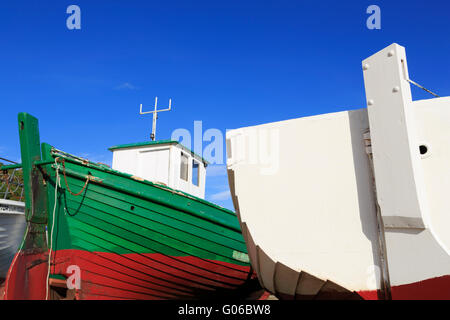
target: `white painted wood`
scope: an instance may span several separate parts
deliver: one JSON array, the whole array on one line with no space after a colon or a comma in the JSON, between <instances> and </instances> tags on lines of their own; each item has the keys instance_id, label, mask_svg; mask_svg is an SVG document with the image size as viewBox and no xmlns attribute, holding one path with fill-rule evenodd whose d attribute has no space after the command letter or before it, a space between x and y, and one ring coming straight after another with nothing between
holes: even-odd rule
<instances>
[{"instance_id":1,"label":"white painted wood","mask_svg":"<svg viewBox=\"0 0 450 320\"><path fill-rule=\"evenodd\" d=\"M370 289L367 284L370 266L378 264L374 201L369 167L362 134L368 126L366 109L289 120L230 131L227 135L227 144L232 157L227 164L231 178L230 186L241 222L245 224L254 244L248 248L253 266L261 276L261 280L269 290L275 290L273 285L275 263L279 262L297 272L305 272L323 280L329 279L350 290L361 290ZM279 151L270 164L259 156L261 149ZM271 140L265 138L272 134L279 137L278 146L272 145ZM290 288L289 284L275 284L278 289ZM268 168L276 168L278 163L278 171L266 175ZM278 274L275 279L282 279L282 275ZM292 294L291 290L281 293ZM255 254L251 251L260 248ZM286 279L293 278L291 273Z\"/></svg>"},{"instance_id":2,"label":"white painted wood","mask_svg":"<svg viewBox=\"0 0 450 320\"><path fill-rule=\"evenodd\" d=\"M163 148L155 150L139 151L138 156L139 162L138 171L137 175L146 179L152 179L153 181L167 185L169 184L169 171L170 155L169 148Z\"/></svg>"},{"instance_id":3,"label":"white painted wood","mask_svg":"<svg viewBox=\"0 0 450 320\"><path fill-rule=\"evenodd\" d=\"M171 143L172 144L161 144L138 146L117 149L113 149L113 155L112 168L119 171L134 175L153 182L163 184L175 189L179 190L200 198L204 199L205 195L206 171L205 165L198 156L195 156L180 145ZM180 177L181 152L187 155L189 164L188 173L188 181L184 181ZM199 165L199 185L194 185L192 181L192 161L196 161Z\"/></svg>"},{"instance_id":4,"label":"white painted wood","mask_svg":"<svg viewBox=\"0 0 450 320\"><path fill-rule=\"evenodd\" d=\"M446 97L412 102L411 107L417 119L416 135L417 143L415 147L417 154L419 154L419 144L427 144L428 150L426 156L420 158L420 166L424 176L422 184L429 210L427 210L427 229L422 230L391 228L386 229L387 256L390 276L392 286L399 285L450 274L450 203L447 191L450 187L450 98Z\"/></svg>"},{"instance_id":5,"label":"white painted wood","mask_svg":"<svg viewBox=\"0 0 450 320\"><path fill-rule=\"evenodd\" d=\"M296 294L315 295L328 280L353 292L380 289L379 269L380 260L376 216L376 201L372 174L366 150L372 150L374 157L376 190L381 202L381 211L387 227L385 231L391 286L403 285L450 274L450 199L447 193L450 187L450 97L411 102L410 95L404 49L397 45L393 45L363 62L368 100L372 100L368 109L340 112L271 123L227 131L227 166L232 197L248 248L250 260L262 285L273 293L293 295L292 283L298 274ZM428 146L428 154L420 156L419 147L422 143ZM370 135L372 146L365 146ZM370 134L364 134L370 128Z\"/></svg>"},{"instance_id":6,"label":"white painted wood","mask_svg":"<svg viewBox=\"0 0 450 320\"><path fill-rule=\"evenodd\" d=\"M405 49L397 44L393 44L362 62L370 127L377 197L383 218L386 223L391 222L389 227L406 227L410 226L420 228L424 226L423 216L427 209L423 186L423 176L418 149L416 122L414 110L411 106L412 101L406 61Z\"/></svg>"},{"instance_id":7,"label":"white painted wood","mask_svg":"<svg viewBox=\"0 0 450 320\"><path fill-rule=\"evenodd\" d=\"M440 137L448 135L450 118L446 118L448 105L441 100L437 103L430 101L416 103L412 102L405 49L397 44L393 44L363 61L363 68L374 165L377 198L385 228L386 250L391 285L409 283L450 273L450 258L447 244L441 240L449 231L450 221L442 217L441 208L448 212L448 200L436 199L435 193L442 195L445 183L441 179L448 171L448 164L444 165L436 163L433 168L424 166L425 161L429 163L435 162L436 156L429 154L425 160L419 151L419 146L425 140L436 140L437 145L447 148L449 140L446 144ZM433 128L440 122L445 122L448 127ZM430 134L428 138L421 136L426 128ZM447 232L443 232L435 228L440 224ZM429 225L433 221L440 220L433 226ZM434 213L430 210L430 203L432 203ZM435 183L427 183L431 178ZM447 154L446 160L450 160ZM435 201L439 201L440 206Z\"/></svg>"},{"instance_id":8,"label":"white painted wood","mask_svg":"<svg viewBox=\"0 0 450 320\"><path fill-rule=\"evenodd\" d=\"M413 104L418 121L418 143L428 146L428 153L422 157L421 162L424 173L424 185L426 190L427 202L429 206L429 215L427 220L429 228L440 245L450 255L450 203L449 199L450 179L450 97L414 101Z\"/></svg>"}]
</instances>

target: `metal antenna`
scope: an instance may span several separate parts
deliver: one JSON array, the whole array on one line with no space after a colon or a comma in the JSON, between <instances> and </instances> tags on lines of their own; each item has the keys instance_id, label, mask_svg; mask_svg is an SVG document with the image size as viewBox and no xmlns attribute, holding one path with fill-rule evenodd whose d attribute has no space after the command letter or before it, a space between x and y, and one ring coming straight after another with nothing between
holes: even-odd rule
<instances>
[{"instance_id":1,"label":"metal antenna","mask_svg":"<svg viewBox=\"0 0 450 320\"><path fill-rule=\"evenodd\" d=\"M150 136L150 137L153 142L155 140L156 126L157 114L158 112L169 111L171 110L171 99L169 99L169 107L166 109L157 110L157 97L155 97L155 102L154 109L153 111L149 111L143 112L142 109L142 104L140 104L140 113L141 115L151 113L153 113L153 115L152 132Z\"/></svg>"}]
</instances>

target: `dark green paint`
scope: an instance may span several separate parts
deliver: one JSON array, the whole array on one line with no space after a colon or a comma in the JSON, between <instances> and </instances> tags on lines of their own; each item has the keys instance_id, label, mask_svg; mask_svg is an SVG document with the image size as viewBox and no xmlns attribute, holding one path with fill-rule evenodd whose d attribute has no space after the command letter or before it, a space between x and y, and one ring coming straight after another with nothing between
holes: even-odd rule
<instances>
[{"instance_id":1,"label":"dark green paint","mask_svg":"<svg viewBox=\"0 0 450 320\"><path fill-rule=\"evenodd\" d=\"M236 215L231 211L194 196L117 171L103 165L86 161L55 149L50 144L42 143L42 153L35 148L39 143L37 119L23 113L19 117L19 124L21 128L21 144L24 173L30 174L27 197L35 200L27 203L27 209L33 208L30 214L32 234L27 235L27 242L37 243L42 248L46 248L42 225L48 223L48 234L52 239L52 250L75 249L93 252L130 253L158 253L170 256L192 256L244 266L248 266L249 262L237 258L247 251ZM70 195L65 181L75 193L82 189L89 176L89 181L86 189L78 196ZM58 169L60 177L60 185L55 199L56 174ZM40 242L35 242L34 230L38 230ZM42 196L38 199L32 197L37 194ZM65 171L61 164L65 159ZM55 218L53 229L53 213Z\"/></svg>"}]
</instances>

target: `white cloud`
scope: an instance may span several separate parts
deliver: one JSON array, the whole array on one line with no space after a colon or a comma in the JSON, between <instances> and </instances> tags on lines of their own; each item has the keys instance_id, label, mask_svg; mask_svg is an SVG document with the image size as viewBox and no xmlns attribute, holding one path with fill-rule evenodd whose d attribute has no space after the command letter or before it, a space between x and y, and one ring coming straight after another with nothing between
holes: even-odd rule
<instances>
[{"instance_id":1,"label":"white cloud","mask_svg":"<svg viewBox=\"0 0 450 320\"><path fill-rule=\"evenodd\" d=\"M224 191L220 192L211 195L210 198L211 200L218 201L228 200L231 199L231 195L229 190Z\"/></svg>"},{"instance_id":2,"label":"white cloud","mask_svg":"<svg viewBox=\"0 0 450 320\"><path fill-rule=\"evenodd\" d=\"M124 90L128 89L129 90L133 90L138 89L137 87L132 84L128 82L124 82L126 83L123 83L115 87L116 90Z\"/></svg>"}]
</instances>

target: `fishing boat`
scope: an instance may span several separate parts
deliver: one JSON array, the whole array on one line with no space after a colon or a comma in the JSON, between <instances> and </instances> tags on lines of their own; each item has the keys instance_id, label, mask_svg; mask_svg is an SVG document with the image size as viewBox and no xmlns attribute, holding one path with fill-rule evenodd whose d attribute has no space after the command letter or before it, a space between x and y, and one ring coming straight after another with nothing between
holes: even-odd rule
<instances>
[{"instance_id":1,"label":"fishing boat","mask_svg":"<svg viewBox=\"0 0 450 320\"><path fill-rule=\"evenodd\" d=\"M9 267L14 256L18 249L23 238L26 224L24 214L24 202L19 201L0 199L0 279L5 279Z\"/></svg>"},{"instance_id":2,"label":"fishing boat","mask_svg":"<svg viewBox=\"0 0 450 320\"><path fill-rule=\"evenodd\" d=\"M18 249L23 238L26 224L24 213L24 208L25 204L21 201L23 194L23 186L17 173L18 170L14 169L1 176L3 177L0 183L0 227L0 281L6 278L7 272L13 258ZM14 162L0 157L0 160L14 163Z\"/></svg>"},{"instance_id":3,"label":"fishing boat","mask_svg":"<svg viewBox=\"0 0 450 320\"><path fill-rule=\"evenodd\" d=\"M419 84L409 79L404 46L393 44L362 61L367 104L367 108L293 119L237 129L227 132L227 165L229 182L234 205L246 243L251 263L262 286L281 299L450 299L450 203L447 191L450 187L450 96L413 101L410 84Z\"/></svg>"},{"instance_id":4,"label":"fishing boat","mask_svg":"<svg viewBox=\"0 0 450 320\"><path fill-rule=\"evenodd\" d=\"M206 161L175 141L149 141L145 143L122 145L110 148L113 153L113 166L95 163L59 150L48 144L39 142L38 120L27 113L20 113L18 117L25 190L25 215L29 222L25 238L10 267L5 286L5 299L215 299L228 296L243 297L261 289L250 265L245 244L236 215L231 211L204 200Z\"/></svg>"}]
</instances>

